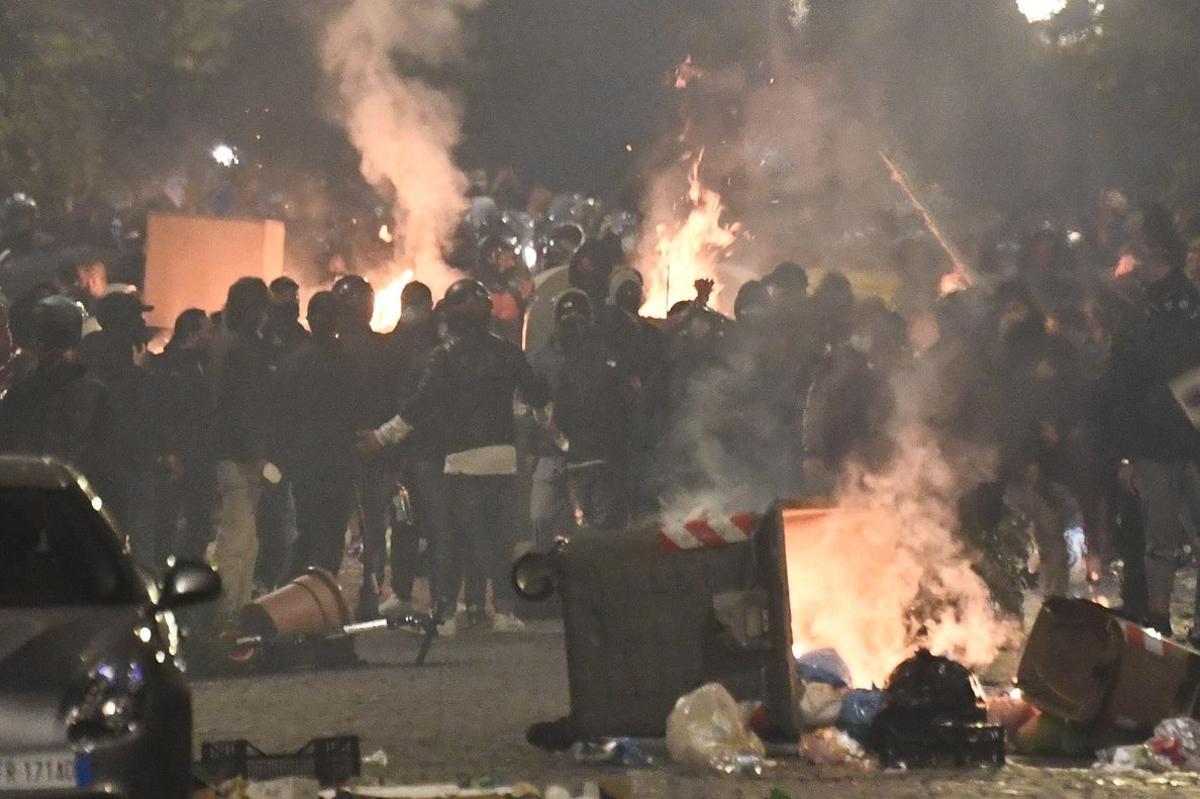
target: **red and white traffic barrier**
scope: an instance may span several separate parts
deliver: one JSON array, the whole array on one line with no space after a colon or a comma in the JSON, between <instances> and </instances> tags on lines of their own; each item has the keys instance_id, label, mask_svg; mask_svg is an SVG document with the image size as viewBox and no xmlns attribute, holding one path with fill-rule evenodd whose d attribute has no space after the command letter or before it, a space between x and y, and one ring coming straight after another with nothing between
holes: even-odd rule
<instances>
[{"instance_id":1,"label":"red and white traffic barrier","mask_svg":"<svg viewBox=\"0 0 1200 799\"><path fill-rule=\"evenodd\" d=\"M759 515L751 513L740 513L728 517L691 519L680 523L665 523L659 529L658 544L660 549L667 552L719 547L746 542L751 538L759 520Z\"/></svg>"},{"instance_id":2,"label":"red and white traffic barrier","mask_svg":"<svg viewBox=\"0 0 1200 799\"><path fill-rule=\"evenodd\" d=\"M1160 657L1164 656L1165 651L1172 649L1185 649L1172 642L1168 641L1140 626L1126 620L1118 620L1126 641L1129 645Z\"/></svg>"}]
</instances>

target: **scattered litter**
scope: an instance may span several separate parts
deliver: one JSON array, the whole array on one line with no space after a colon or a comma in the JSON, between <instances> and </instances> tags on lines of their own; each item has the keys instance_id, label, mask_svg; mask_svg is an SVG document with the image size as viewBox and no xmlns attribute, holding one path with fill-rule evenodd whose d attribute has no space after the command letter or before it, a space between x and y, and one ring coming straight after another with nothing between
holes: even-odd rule
<instances>
[{"instance_id":1,"label":"scattered litter","mask_svg":"<svg viewBox=\"0 0 1200 799\"><path fill-rule=\"evenodd\" d=\"M804 682L799 688L798 714L800 722L804 727L811 728L830 727L836 723L841 713L843 697L847 691L844 686L840 687L824 682Z\"/></svg>"},{"instance_id":2,"label":"scattered litter","mask_svg":"<svg viewBox=\"0 0 1200 799\"><path fill-rule=\"evenodd\" d=\"M840 688L847 688L852 684L851 673L847 664L834 649L827 648L810 651L796 658L796 670L798 678L806 683L822 683Z\"/></svg>"},{"instance_id":3,"label":"scattered litter","mask_svg":"<svg viewBox=\"0 0 1200 799\"><path fill-rule=\"evenodd\" d=\"M1153 737L1141 744L1113 747L1099 752L1094 767L1099 770L1112 772L1148 771L1155 772L1179 771L1190 772L1200 772L1200 721L1189 718L1176 718L1163 721L1155 728Z\"/></svg>"},{"instance_id":4,"label":"scattered litter","mask_svg":"<svg viewBox=\"0 0 1200 799\"><path fill-rule=\"evenodd\" d=\"M340 789L336 795L337 799L536 799L544 795L535 786L525 783L519 783L510 786L468 787L452 784L396 785L390 786L361 786ZM552 797L551 788L545 794L546 799ZM564 799L573 799L569 793L563 793Z\"/></svg>"},{"instance_id":5,"label":"scattered litter","mask_svg":"<svg viewBox=\"0 0 1200 799\"><path fill-rule=\"evenodd\" d=\"M1038 715L1038 710L1027 701L1020 690L1016 688L991 694L986 697L988 722L1004 727L1008 739L1015 741L1021 728L1027 724Z\"/></svg>"},{"instance_id":6,"label":"scattered litter","mask_svg":"<svg viewBox=\"0 0 1200 799\"><path fill-rule=\"evenodd\" d=\"M851 689L841 699L840 710L835 725L861 743L866 743L869 739L871 728L883 704L883 693L880 689Z\"/></svg>"},{"instance_id":7,"label":"scattered litter","mask_svg":"<svg viewBox=\"0 0 1200 799\"><path fill-rule=\"evenodd\" d=\"M387 774L387 769L389 761L387 753L381 749L362 758L361 767L362 778L368 783L382 783Z\"/></svg>"},{"instance_id":8,"label":"scattered litter","mask_svg":"<svg viewBox=\"0 0 1200 799\"><path fill-rule=\"evenodd\" d=\"M873 767L865 751L858 741L842 730L828 728L809 732L802 736L799 743L799 754L811 764L819 766L832 766L861 765L865 768Z\"/></svg>"},{"instance_id":9,"label":"scattered litter","mask_svg":"<svg viewBox=\"0 0 1200 799\"><path fill-rule=\"evenodd\" d=\"M637 744L629 738L611 738L577 742L572 749L576 762L597 765L614 765L628 767L646 767L654 765L653 759L641 751Z\"/></svg>"},{"instance_id":10,"label":"scattered litter","mask_svg":"<svg viewBox=\"0 0 1200 799\"><path fill-rule=\"evenodd\" d=\"M711 769L728 774L738 773L760 775L764 766L765 748L762 742L743 722L737 703L724 687L715 683L710 683L679 699L667 720L666 744L672 759L681 764Z\"/></svg>"}]
</instances>

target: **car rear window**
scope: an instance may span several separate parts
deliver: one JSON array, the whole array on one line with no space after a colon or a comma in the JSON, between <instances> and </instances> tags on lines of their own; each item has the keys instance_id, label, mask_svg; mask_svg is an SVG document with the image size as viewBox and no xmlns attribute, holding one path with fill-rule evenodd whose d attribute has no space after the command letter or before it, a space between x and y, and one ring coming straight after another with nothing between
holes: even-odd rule
<instances>
[{"instance_id":1,"label":"car rear window","mask_svg":"<svg viewBox=\"0 0 1200 799\"><path fill-rule=\"evenodd\" d=\"M75 489L0 488L0 608L134 603L145 600L144 591L139 587L135 574L105 522L91 507L86 496Z\"/></svg>"}]
</instances>

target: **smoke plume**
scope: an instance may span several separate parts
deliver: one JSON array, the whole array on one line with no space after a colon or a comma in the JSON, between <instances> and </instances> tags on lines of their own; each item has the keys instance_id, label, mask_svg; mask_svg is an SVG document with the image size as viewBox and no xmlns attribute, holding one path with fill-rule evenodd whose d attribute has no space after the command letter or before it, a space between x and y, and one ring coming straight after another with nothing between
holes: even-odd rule
<instances>
[{"instance_id":1,"label":"smoke plume","mask_svg":"<svg viewBox=\"0 0 1200 799\"><path fill-rule=\"evenodd\" d=\"M325 28L321 49L323 67L335 81L341 103L339 116L361 157L361 172L381 196L394 201L397 272L410 269L437 292L452 283L455 275L446 265L441 253L466 205L467 178L454 162L452 153L460 138L461 109L456 99L426 80L400 74L397 58L427 69L445 68L463 60L463 14L480 5L484 0L415 0L406 3L381 0L352 0Z\"/></svg>"}]
</instances>

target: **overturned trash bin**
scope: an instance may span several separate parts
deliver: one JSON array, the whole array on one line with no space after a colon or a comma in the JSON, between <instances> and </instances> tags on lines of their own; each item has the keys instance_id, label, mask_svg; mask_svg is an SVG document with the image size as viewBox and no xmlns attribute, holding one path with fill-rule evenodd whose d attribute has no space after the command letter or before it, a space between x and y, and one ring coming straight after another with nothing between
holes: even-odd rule
<instances>
[{"instance_id":1,"label":"overturned trash bin","mask_svg":"<svg viewBox=\"0 0 1200 799\"><path fill-rule=\"evenodd\" d=\"M697 519L674 525L638 524L622 532L581 534L544 556L525 559L514 568L514 585L525 598L543 597L556 590L562 600L571 698L570 729L578 738L664 736L666 721L678 698L709 682L721 683L737 700L763 700L767 717L762 729L767 738L795 740L800 730L797 709L800 688L795 671L785 537L804 534L807 526L832 514L854 513L794 503L777 503L766 514Z\"/></svg>"},{"instance_id":2,"label":"overturned trash bin","mask_svg":"<svg viewBox=\"0 0 1200 799\"><path fill-rule=\"evenodd\" d=\"M1041 710L1066 721L1112 727L1127 732L1148 732L1163 719L1182 716L1196 717L1200 706L1200 653L1162 638L1157 633L1122 619L1103 606L1081 599L1052 598L1045 602L1028 639L1018 671L1018 683L1028 701Z\"/></svg>"}]
</instances>

